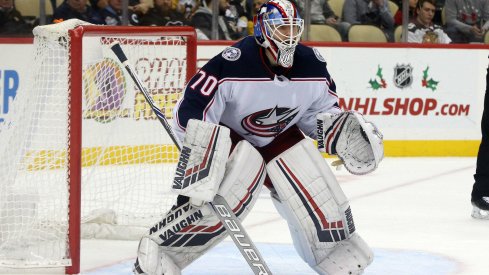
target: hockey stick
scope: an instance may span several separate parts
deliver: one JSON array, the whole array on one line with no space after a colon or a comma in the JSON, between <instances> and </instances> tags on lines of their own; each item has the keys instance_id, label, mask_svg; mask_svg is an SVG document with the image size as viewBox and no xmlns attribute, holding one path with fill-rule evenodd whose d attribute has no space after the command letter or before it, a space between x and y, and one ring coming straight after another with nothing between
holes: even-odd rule
<instances>
[{"instance_id":1,"label":"hockey stick","mask_svg":"<svg viewBox=\"0 0 489 275\"><path fill-rule=\"evenodd\" d=\"M216 195L213 201L208 203L226 229L228 233L255 274L265 275L266 274L272 274L270 271L263 258L246 232L240 221L236 216L224 198L220 195ZM152 98L135 73L129 62L118 41L117 41L109 45L111 49L125 68L147 101L159 120L180 152L181 148L172 129L164 115L155 104Z\"/></svg>"}]
</instances>

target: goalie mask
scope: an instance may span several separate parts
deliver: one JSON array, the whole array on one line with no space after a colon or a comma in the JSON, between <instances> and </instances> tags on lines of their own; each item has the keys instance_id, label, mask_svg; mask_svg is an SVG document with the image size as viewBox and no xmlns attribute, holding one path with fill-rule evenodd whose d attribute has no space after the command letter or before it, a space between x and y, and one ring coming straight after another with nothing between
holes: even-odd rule
<instances>
[{"instance_id":1,"label":"goalie mask","mask_svg":"<svg viewBox=\"0 0 489 275\"><path fill-rule=\"evenodd\" d=\"M283 67L288 68L292 66L295 49L301 37L303 30L303 19L301 19L295 6L290 2L286 0L271 0L262 5L258 13L254 18L254 36L258 44L265 48L269 52L276 63Z\"/></svg>"}]
</instances>

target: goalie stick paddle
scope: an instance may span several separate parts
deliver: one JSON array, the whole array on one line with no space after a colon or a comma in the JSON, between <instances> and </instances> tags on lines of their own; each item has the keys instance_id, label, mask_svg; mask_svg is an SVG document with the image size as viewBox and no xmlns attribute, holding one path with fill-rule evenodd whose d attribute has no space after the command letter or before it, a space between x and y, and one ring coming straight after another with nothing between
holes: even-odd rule
<instances>
[{"instance_id":1,"label":"goalie stick paddle","mask_svg":"<svg viewBox=\"0 0 489 275\"><path fill-rule=\"evenodd\" d=\"M260 275L272 274L266 263L242 225L240 221L236 216L226 201L222 196L218 195L217 194L212 202L207 202L213 210L218 218L224 226L233 241L255 274ZM159 108L158 108L139 78L135 73L128 60L119 42L116 41L110 45L111 49L125 68L135 83L137 87L141 92L172 140L180 152L181 148L179 144L173 131L166 118Z\"/></svg>"}]
</instances>

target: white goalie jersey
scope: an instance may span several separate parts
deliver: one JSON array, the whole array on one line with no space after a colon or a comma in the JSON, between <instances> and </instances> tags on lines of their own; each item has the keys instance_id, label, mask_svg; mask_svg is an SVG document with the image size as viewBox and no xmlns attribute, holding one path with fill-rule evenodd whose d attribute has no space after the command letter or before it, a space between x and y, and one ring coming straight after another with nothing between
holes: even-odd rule
<instances>
[{"instance_id":1,"label":"white goalie jersey","mask_svg":"<svg viewBox=\"0 0 489 275\"><path fill-rule=\"evenodd\" d=\"M341 112L338 103L335 85L326 68L326 62L317 50L299 44L296 49L296 61L291 69L273 73L268 64L262 47L258 46L253 37L247 37L231 47L226 48L221 54L212 59L191 79L186 88L184 96L179 102L174 111L174 129L181 140L187 123L191 119L196 119L227 126L255 146L262 147L268 144L278 135L292 126L297 125L304 133L312 138L316 139L316 114L320 112L335 113Z\"/></svg>"}]
</instances>

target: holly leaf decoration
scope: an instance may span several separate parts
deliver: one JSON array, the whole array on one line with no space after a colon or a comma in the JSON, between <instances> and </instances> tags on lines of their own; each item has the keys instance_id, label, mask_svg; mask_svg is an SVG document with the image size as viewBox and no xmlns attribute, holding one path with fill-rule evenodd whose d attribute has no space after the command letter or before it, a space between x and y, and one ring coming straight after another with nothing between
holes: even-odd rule
<instances>
[{"instance_id":1,"label":"holly leaf decoration","mask_svg":"<svg viewBox=\"0 0 489 275\"><path fill-rule=\"evenodd\" d=\"M370 84L372 89L377 90L381 88L383 86L378 82L376 81L378 80L374 80L370 79L369 81L369 85Z\"/></svg>"},{"instance_id":2,"label":"holly leaf decoration","mask_svg":"<svg viewBox=\"0 0 489 275\"><path fill-rule=\"evenodd\" d=\"M437 84L438 86L439 81L437 81L432 78L429 78L428 80L429 75L428 77L429 66L427 66L427 67L423 72L422 87L425 87L434 91L437 89Z\"/></svg>"},{"instance_id":3,"label":"holly leaf decoration","mask_svg":"<svg viewBox=\"0 0 489 275\"><path fill-rule=\"evenodd\" d=\"M386 88L387 86L385 79L383 79L382 69L379 64L378 67L376 74L376 79L373 80L371 79L370 78L369 83L371 87L373 90L377 90L381 88ZM379 82L380 80L380 84Z\"/></svg>"},{"instance_id":4,"label":"holly leaf decoration","mask_svg":"<svg viewBox=\"0 0 489 275\"><path fill-rule=\"evenodd\" d=\"M427 81L427 86L425 86L433 91L435 91L439 82L440 81L436 81L431 78Z\"/></svg>"},{"instance_id":5,"label":"holly leaf decoration","mask_svg":"<svg viewBox=\"0 0 489 275\"><path fill-rule=\"evenodd\" d=\"M376 75L378 76L380 76L378 77L382 79L383 78L382 71L382 67L381 69L380 65L378 65L378 69Z\"/></svg>"}]
</instances>

